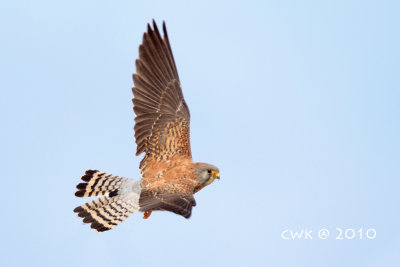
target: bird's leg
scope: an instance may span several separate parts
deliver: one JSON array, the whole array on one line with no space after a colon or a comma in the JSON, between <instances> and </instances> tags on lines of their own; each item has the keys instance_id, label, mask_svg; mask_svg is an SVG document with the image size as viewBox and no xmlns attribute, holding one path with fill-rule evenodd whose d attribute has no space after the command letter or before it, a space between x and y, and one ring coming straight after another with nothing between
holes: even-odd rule
<instances>
[{"instance_id":1,"label":"bird's leg","mask_svg":"<svg viewBox=\"0 0 400 267\"><path fill-rule=\"evenodd\" d=\"M143 219L148 219L150 216L152 212L153 211L147 211L143 213L145 214L144 215Z\"/></svg>"}]
</instances>

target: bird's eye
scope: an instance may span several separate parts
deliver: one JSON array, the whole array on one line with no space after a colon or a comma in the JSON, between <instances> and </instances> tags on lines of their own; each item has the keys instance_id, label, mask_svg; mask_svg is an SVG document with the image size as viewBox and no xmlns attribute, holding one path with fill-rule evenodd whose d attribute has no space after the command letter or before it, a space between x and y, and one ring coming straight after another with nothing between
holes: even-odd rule
<instances>
[{"instance_id":1,"label":"bird's eye","mask_svg":"<svg viewBox=\"0 0 400 267\"><path fill-rule=\"evenodd\" d=\"M213 170L209 169L207 170L208 174L211 174L213 172L211 171Z\"/></svg>"}]
</instances>

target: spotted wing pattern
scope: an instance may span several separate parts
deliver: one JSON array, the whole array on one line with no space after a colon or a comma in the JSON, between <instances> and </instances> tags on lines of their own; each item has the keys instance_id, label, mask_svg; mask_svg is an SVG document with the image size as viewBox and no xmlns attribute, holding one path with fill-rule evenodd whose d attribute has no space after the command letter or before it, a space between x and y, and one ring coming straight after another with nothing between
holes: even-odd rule
<instances>
[{"instance_id":1,"label":"spotted wing pattern","mask_svg":"<svg viewBox=\"0 0 400 267\"><path fill-rule=\"evenodd\" d=\"M163 22L163 29L164 35L162 38L154 20L153 22L153 30L149 24L148 29L143 36L143 41L139 48L139 58L136 62L136 72L133 76L134 83L133 94L134 111L136 115L135 122L135 136L137 147L137 156L145 151L145 156L141 163L140 167L143 173L147 163L153 159L160 160L167 160L172 156L180 156L186 158L191 158L190 142L189 137L189 127L190 115L189 110L183 96L175 63L169 41L165 24Z\"/></svg>"}]
</instances>

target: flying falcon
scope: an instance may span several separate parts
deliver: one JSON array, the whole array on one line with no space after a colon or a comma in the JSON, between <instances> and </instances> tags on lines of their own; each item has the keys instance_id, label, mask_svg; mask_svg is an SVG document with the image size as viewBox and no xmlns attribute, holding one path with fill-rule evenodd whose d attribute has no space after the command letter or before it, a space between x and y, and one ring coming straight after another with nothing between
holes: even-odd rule
<instances>
[{"instance_id":1,"label":"flying falcon","mask_svg":"<svg viewBox=\"0 0 400 267\"><path fill-rule=\"evenodd\" d=\"M144 219L148 218L152 211L170 211L189 219L191 215L192 207L196 205L194 194L220 177L219 170L216 166L204 163L194 163L191 154L189 131L190 115L188 107L184 99L165 24L163 22L163 36L162 38L156 24L153 19L153 28L148 24L147 30L144 34L142 43L139 47L139 57L136 61L136 74L133 74L133 109L136 116L134 129L137 148L136 155L145 154L140 164L141 180L130 179L105 173L97 170L87 170L81 178L84 182L77 185L78 191L74 194L78 197L86 197L101 196L96 199L74 209L78 216L82 218L84 223L90 223L92 228L100 232L110 230L126 219L136 211L144 212Z\"/></svg>"}]
</instances>

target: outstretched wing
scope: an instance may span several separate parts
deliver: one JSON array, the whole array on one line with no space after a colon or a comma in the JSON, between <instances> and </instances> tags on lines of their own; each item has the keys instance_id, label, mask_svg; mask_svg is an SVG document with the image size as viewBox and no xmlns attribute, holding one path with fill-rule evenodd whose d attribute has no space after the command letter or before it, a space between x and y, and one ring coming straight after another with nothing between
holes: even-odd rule
<instances>
[{"instance_id":1,"label":"outstretched wing","mask_svg":"<svg viewBox=\"0 0 400 267\"><path fill-rule=\"evenodd\" d=\"M191 158L189 131L190 113L183 96L177 71L164 22L163 27L164 36L162 38L156 24L153 19L153 30L149 24L148 29L143 36L143 41L139 48L139 59L136 60L136 74L133 75L134 86L132 90L134 95L133 101L134 107L134 111L136 115L134 128L137 147L136 156L144 152L147 153L141 163L142 173L147 163L150 159L166 160L173 156L177 155L182 157Z\"/></svg>"}]
</instances>

